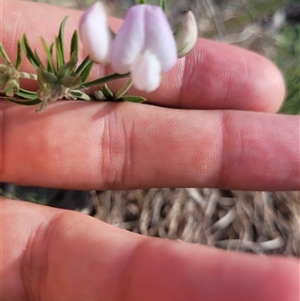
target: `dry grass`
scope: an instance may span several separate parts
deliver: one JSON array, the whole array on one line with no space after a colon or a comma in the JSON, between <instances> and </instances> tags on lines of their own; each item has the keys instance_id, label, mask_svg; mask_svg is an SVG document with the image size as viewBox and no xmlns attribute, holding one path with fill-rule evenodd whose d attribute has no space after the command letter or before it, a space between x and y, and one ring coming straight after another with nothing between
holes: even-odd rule
<instances>
[{"instance_id":1,"label":"dry grass","mask_svg":"<svg viewBox=\"0 0 300 301\"><path fill-rule=\"evenodd\" d=\"M299 233L300 221L300 197L299 192L262 192L224 191L216 189L202 189L191 188L187 189L159 189L124 191L107 191L99 193L92 192L92 204L95 213L95 217L118 227L144 235L180 240L208 245L231 250L253 252L260 254L281 254L289 256L300 256L300 237ZM87 208L82 211L87 212Z\"/></svg>"}]
</instances>

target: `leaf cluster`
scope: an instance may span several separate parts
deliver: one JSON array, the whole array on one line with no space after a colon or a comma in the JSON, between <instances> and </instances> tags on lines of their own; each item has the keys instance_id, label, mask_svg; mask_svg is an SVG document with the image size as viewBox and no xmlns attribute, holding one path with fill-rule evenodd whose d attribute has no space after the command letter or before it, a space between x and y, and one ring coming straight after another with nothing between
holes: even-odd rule
<instances>
[{"instance_id":1,"label":"leaf cluster","mask_svg":"<svg viewBox=\"0 0 300 301\"><path fill-rule=\"evenodd\" d=\"M92 81L87 81L91 72L94 63L88 56L78 65L79 41L77 29L74 31L70 43L70 51L68 57L65 54L64 35L67 18L66 16L60 24L58 35L49 46L42 36L41 41L46 59L43 61L41 57L36 50L31 47L28 37L24 33L17 45L17 54L16 63L12 63L2 44L0 44L0 55L6 63L0 65L0 93L4 93L9 101L18 104L29 106L36 105L41 105L37 111L41 111L45 109L49 101L54 101L58 99L83 100L87 101L94 100L125 101L142 102L146 100L142 97L134 96L123 96L119 100L110 90L106 83L120 78L128 77L129 74L122 75L115 73L109 75ZM39 88L37 91L30 91L20 88L19 78L26 78L37 81ZM36 74L31 74L19 71L22 61L22 52L36 70ZM103 96L99 97L99 93L95 93L95 98L92 98L86 93L83 90L97 85L103 85L101 92Z\"/></svg>"}]
</instances>

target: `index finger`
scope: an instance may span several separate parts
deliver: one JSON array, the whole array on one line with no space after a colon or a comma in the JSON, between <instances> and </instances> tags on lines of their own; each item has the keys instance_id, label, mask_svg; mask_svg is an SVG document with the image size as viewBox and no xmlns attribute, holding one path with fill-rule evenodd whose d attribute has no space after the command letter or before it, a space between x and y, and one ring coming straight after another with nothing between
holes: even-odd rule
<instances>
[{"instance_id":1,"label":"index finger","mask_svg":"<svg viewBox=\"0 0 300 301\"><path fill-rule=\"evenodd\" d=\"M127 103L71 102L52 102L45 111L37 115L31 107L22 107L8 103L2 105L0 112L0 121L3 125L3 137L0 141L0 167L3 182L49 187L89 190L146 188L155 187L219 187L227 189L258 190L299 190L299 117L279 115L267 113L227 111L204 111L171 109L148 105Z\"/></svg>"},{"instance_id":2,"label":"index finger","mask_svg":"<svg viewBox=\"0 0 300 301\"><path fill-rule=\"evenodd\" d=\"M203 39L199 39L192 53L185 58L180 59L172 71L163 75L162 85L154 92L146 94L132 88L131 92L145 97L152 103L172 107L196 109L231 109L276 112L283 100L285 91L282 76L278 69L268 60L257 54L237 47ZM3 27L2 34L2 41L10 57L14 60L16 56L16 43L25 31L29 35L30 43L39 51L43 50L40 41L40 36L44 37L47 41L51 41L57 33L61 21L67 14L69 18L66 28L66 41L70 41L72 33L77 27L81 12L71 10L43 4L17 1L5 1L3 5L2 20ZM113 72L111 69L98 65L91 76L98 77ZM121 22L111 17L109 21L111 27L116 30ZM109 85L114 92L122 86L123 80ZM29 70L29 63L23 65L23 70ZM86 54L81 51L81 59Z\"/></svg>"}]
</instances>

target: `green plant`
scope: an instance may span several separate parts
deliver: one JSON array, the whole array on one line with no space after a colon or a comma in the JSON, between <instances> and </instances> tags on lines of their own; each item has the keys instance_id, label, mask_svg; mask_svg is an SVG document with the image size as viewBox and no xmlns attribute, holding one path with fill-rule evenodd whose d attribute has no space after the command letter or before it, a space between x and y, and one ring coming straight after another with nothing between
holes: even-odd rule
<instances>
[{"instance_id":1,"label":"green plant","mask_svg":"<svg viewBox=\"0 0 300 301\"><path fill-rule=\"evenodd\" d=\"M283 37L281 46L281 50L275 59L276 62L283 72L285 76L287 92L286 99L280 111L281 113L296 114L300 114L300 25L296 26L288 26L284 29L283 33Z\"/></svg>"}]
</instances>

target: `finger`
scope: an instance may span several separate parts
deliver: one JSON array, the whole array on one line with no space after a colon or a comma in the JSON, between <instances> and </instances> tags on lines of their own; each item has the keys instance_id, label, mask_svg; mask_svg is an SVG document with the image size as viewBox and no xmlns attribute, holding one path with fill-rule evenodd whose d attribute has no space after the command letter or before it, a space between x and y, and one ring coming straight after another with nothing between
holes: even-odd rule
<instances>
[{"instance_id":1,"label":"finger","mask_svg":"<svg viewBox=\"0 0 300 301\"><path fill-rule=\"evenodd\" d=\"M125 189L155 187L216 187L251 190L299 190L299 116L285 116L262 113L230 111L198 111L171 109L127 103L107 103L59 102L50 104L46 111L36 114L32 107L22 107L7 103L2 104L3 138L1 142L3 155L2 181L28 185L35 185L47 187L63 187L73 189Z\"/></svg>"},{"instance_id":2,"label":"finger","mask_svg":"<svg viewBox=\"0 0 300 301\"><path fill-rule=\"evenodd\" d=\"M172 71L163 75L162 85L154 92L150 94L145 94L132 89L130 93L137 93L146 97L152 103L173 107L213 109L234 109L275 112L282 103L285 91L282 76L276 67L266 59L254 53L229 45L203 39L199 39L194 51L186 59L181 59ZM42 46L40 42L40 35L48 41L52 41L58 30L59 24L65 16L70 15L66 28L66 41L70 41L72 32L77 26L81 12L74 11L35 3L14 1L6 1L3 5L3 42L11 57L15 60L16 52L16 41L26 32L32 45L42 52ZM108 68L97 66L92 76L97 77L113 72ZM115 92L124 81L120 81L110 85ZM119 21L115 19L110 19L111 26L116 29L119 25ZM29 65L24 63L23 68L29 71ZM85 54L81 53L81 58Z\"/></svg>"},{"instance_id":3,"label":"finger","mask_svg":"<svg viewBox=\"0 0 300 301\"><path fill-rule=\"evenodd\" d=\"M1 268L3 300L75 300L110 300L114 301L157 300L171 301L196 300L216 301L221 300L266 301L296 301L299 297L299 264L297 260L274 257L264 257L220 251L202 246L145 237L119 229L78 213L59 210L21 202L2 201L3 233L2 263Z\"/></svg>"}]
</instances>

